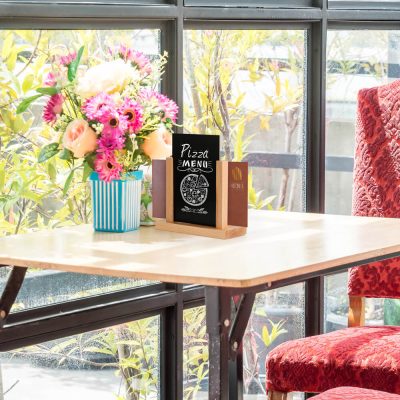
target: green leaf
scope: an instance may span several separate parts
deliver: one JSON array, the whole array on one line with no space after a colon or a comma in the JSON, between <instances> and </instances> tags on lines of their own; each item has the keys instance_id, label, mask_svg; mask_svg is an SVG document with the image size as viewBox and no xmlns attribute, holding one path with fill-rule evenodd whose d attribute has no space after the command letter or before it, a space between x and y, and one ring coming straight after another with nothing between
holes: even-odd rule
<instances>
[{"instance_id":1,"label":"green leaf","mask_svg":"<svg viewBox=\"0 0 400 400\"><path fill-rule=\"evenodd\" d=\"M3 189L5 184L5 173L4 164L0 164L0 191L1 193Z\"/></svg>"},{"instance_id":2,"label":"green leaf","mask_svg":"<svg viewBox=\"0 0 400 400\"><path fill-rule=\"evenodd\" d=\"M2 57L4 61L9 55L11 53L14 41L14 37L12 33L10 32L6 37L6 38L3 43L1 54L1 58Z\"/></svg>"},{"instance_id":3,"label":"green leaf","mask_svg":"<svg viewBox=\"0 0 400 400\"><path fill-rule=\"evenodd\" d=\"M152 201L152 196L148 195L150 194L145 193L143 194L142 194L141 198L141 202L145 208L146 210L148 206Z\"/></svg>"},{"instance_id":4,"label":"green leaf","mask_svg":"<svg viewBox=\"0 0 400 400\"><path fill-rule=\"evenodd\" d=\"M51 162L49 163L48 164L48 172L51 182L55 183L54 182L56 181L57 173L56 169L53 163Z\"/></svg>"},{"instance_id":5,"label":"green leaf","mask_svg":"<svg viewBox=\"0 0 400 400\"><path fill-rule=\"evenodd\" d=\"M44 87L36 89L37 92L42 94L45 95L49 95L51 96L56 94L60 92L58 88L56 87Z\"/></svg>"},{"instance_id":6,"label":"green leaf","mask_svg":"<svg viewBox=\"0 0 400 400\"><path fill-rule=\"evenodd\" d=\"M79 66L82 55L83 54L84 46L82 46L79 50L77 56L75 60L71 62L68 66L68 80L71 82L75 79L78 67Z\"/></svg>"},{"instance_id":7,"label":"green leaf","mask_svg":"<svg viewBox=\"0 0 400 400\"><path fill-rule=\"evenodd\" d=\"M88 163L89 162L84 162L83 177L83 182L86 182L91 173L92 173L93 169Z\"/></svg>"},{"instance_id":8,"label":"green leaf","mask_svg":"<svg viewBox=\"0 0 400 400\"><path fill-rule=\"evenodd\" d=\"M25 93L31 89L34 79L34 75L32 74L27 74L22 83L22 89L24 93Z\"/></svg>"},{"instance_id":9,"label":"green leaf","mask_svg":"<svg viewBox=\"0 0 400 400\"><path fill-rule=\"evenodd\" d=\"M125 137L125 147L127 151L129 151L133 152L133 145L132 140L129 134L126 134Z\"/></svg>"},{"instance_id":10,"label":"green leaf","mask_svg":"<svg viewBox=\"0 0 400 400\"><path fill-rule=\"evenodd\" d=\"M65 182L63 190L63 195L65 196L67 193L73 179L74 175L75 169L72 169Z\"/></svg>"},{"instance_id":11,"label":"green leaf","mask_svg":"<svg viewBox=\"0 0 400 400\"><path fill-rule=\"evenodd\" d=\"M96 156L97 155L93 152L91 153L89 153L85 158L85 162L89 165L92 170L94 170L94 163Z\"/></svg>"},{"instance_id":12,"label":"green leaf","mask_svg":"<svg viewBox=\"0 0 400 400\"><path fill-rule=\"evenodd\" d=\"M59 144L57 143L50 143L41 149L40 154L39 152L38 162L41 163L49 159L55 155L59 152Z\"/></svg>"},{"instance_id":13,"label":"green leaf","mask_svg":"<svg viewBox=\"0 0 400 400\"><path fill-rule=\"evenodd\" d=\"M73 156L73 153L69 150L65 148L63 149L62 149L59 155L59 158L63 160L68 160L66 161L72 160Z\"/></svg>"},{"instance_id":14,"label":"green leaf","mask_svg":"<svg viewBox=\"0 0 400 400\"><path fill-rule=\"evenodd\" d=\"M24 99L18 106L16 110L16 113L19 114L27 110L27 109L32 102L39 98L43 96L42 94L38 94Z\"/></svg>"},{"instance_id":15,"label":"green leaf","mask_svg":"<svg viewBox=\"0 0 400 400\"><path fill-rule=\"evenodd\" d=\"M263 326L262 331L262 339L266 347L270 346L271 342L272 342L271 339L270 335L266 326Z\"/></svg>"}]
</instances>

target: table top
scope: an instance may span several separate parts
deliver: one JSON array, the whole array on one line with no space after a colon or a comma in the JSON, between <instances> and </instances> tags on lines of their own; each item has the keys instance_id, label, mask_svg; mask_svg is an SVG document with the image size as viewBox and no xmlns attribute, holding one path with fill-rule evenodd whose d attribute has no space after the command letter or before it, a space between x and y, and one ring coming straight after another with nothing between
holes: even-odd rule
<instances>
[{"instance_id":1,"label":"table top","mask_svg":"<svg viewBox=\"0 0 400 400\"><path fill-rule=\"evenodd\" d=\"M224 240L159 231L152 227L142 227L137 231L126 233L106 233L94 232L92 226L84 225L36 232L23 235L0 238L0 264L120 277L146 279L177 283L200 284L227 287L248 287L326 270L330 268L379 256L400 252L400 219L388 219L267 211L252 211L249 216L249 228L246 236Z\"/></svg>"}]
</instances>

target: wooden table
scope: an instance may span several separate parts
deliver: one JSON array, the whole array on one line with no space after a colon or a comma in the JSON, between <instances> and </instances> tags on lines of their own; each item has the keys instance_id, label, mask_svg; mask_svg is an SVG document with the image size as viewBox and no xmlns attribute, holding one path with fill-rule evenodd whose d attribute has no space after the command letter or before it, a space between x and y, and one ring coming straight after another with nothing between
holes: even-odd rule
<instances>
[{"instance_id":1,"label":"wooden table","mask_svg":"<svg viewBox=\"0 0 400 400\"><path fill-rule=\"evenodd\" d=\"M210 400L241 398L241 369L240 360L241 340L248 321L256 292L310 279L355 265L400 255L400 220L265 211L250 212L248 235L226 241L159 231L146 227L134 232L122 234L95 233L90 226L86 225L8 237L0 239L0 264L121 277L147 279L165 282L206 285L207 324L209 336L210 364L209 382ZM0 314L5 320L14 299L15 289L22 277L17 272L14 280L2 295ZM240 300L236 303L232 301L233 296L239 296ZM229 369L232 385L229 390Z\"/></svg>"}]
</instances>

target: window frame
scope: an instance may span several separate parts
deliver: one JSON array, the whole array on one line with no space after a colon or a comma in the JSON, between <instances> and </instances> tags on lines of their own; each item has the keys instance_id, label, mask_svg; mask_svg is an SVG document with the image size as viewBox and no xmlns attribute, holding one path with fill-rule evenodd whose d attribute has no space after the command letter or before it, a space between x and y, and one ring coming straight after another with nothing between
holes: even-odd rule
<instances>
[{"instance_id":1,"label":"window frame","mask_svg":"<svg viewBox=\"0 0 400 400\"><path fill-rule=\"evenodd\" d=\"M326 41L328 29L389 29L400 22L400 6L387 1L355 1L327 0L287 0L277 6L275 1L253 1L250 7L223 7L221 1L207 0L205 5L199 7L197 0L142 0L105 0L93 2L81 1L78 8L76 0L65 0L56 4L52 0L2 1L0 5L0 29L30 29L119 28L123 29L161 26L161 49L169 52L169 60L162 88L183 110L183 29L202 26L217 27L270 29L274 27L307 26L307 68L306 91L305 187L303 193L304 212L324 212L325 192L325 162ZM182 317L183 309L204 304L204 287L164 284L160 287L153 285L120 293L111 293L94 298L44 307L40 310L13 314L10 321L0 336L0 351L19 347L132 320L155 314L161 315L161 342L165 352L160 363L166 371L162 373L161 386L161 399L182 398L179 380L182 375L182 366L176 361L182 358ZM306 335L323 332L323 279L313 278L305 282ZM5 344L7 337L13 339L13 344ZM182 112L177 123L182 124ZM241 1L235 0L234 5L240 5ZM65 309L65 313L60 314L60 307ZM171 344L170 337L176 338Z\"/></svg>"}]
</instances>

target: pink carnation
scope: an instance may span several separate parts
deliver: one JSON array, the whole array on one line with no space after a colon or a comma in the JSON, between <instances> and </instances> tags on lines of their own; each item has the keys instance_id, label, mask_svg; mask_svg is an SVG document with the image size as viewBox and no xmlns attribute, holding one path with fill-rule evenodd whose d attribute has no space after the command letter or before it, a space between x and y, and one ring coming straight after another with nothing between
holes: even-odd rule
<instances>
[{"instance_id":1,"label":"pink carnation","mask_svg":"<svg viewBox=\"0 0 400 400\"><path fill-rule=\"evenodd\" d=\"M82 108L87 117L91 120L99 120L110 113L110 110L114 109L115 105L114 101L111 96L105 93L101 93L97 95L90 98L86 100Z\"/></svg>"},{"instance_id":2,"label":"pink carnation","mask_svg":"<svg viewBox=\"0 0 400 400\"><path fill-rule=\"evenodd\" d=\"M58 56L57 61L60 65L67 66L73 61L76 59L77 55L78 54L74 51L72 51L67 54L62 56Z\"/></svg>"},{"instance_id":3,"label":"pink carnation","mask_svg":"<svg viewBox=\"0 0 400 400\"><path fill-rule=\"evenodd\" d=\"M143 53L139 51L130 48L124 45L120 45L117 49L115 53L126 62L130 61L133 66L136 66L142 75L149 75L152 71L152 67L149 58Z\"/></svg>"},{"instance_id":4,"label":"pink carnation","mask_svg":"<svg viewBox=\"0 0 400 400\"><path fill-rule=\"evenodd\" d=\"M166 96L159 93L153 90L149 89L142 89L139 94L139 96L142 102L149 103L152 105L154 105L160 109L162 113L162 121L164 122L168 119L175 123L177 119L177 116L179 109L175 102Z\"/></svg>"},{"instance_id":5,"label":"pink carnation","mask_svg":"<svg viewBox=\"0 0 400 400\"><path fill-rule=\"evenodd\" d=\"M51 125L55 123L56 122L59 115L61 114L62 110L62 106L64 101L64 97L60 94L54 94L56 95L52 95L44 108L42 117L45 122Z\"/></svg>"},{"instance_id":6,"label":"pink carnation","mask_svg":"<svg viewBox=\"0 0 400 400\"><path fill-rule=\"evenodd\" d=\"M123 132L116 130L117 129L104 128L101 134L101 136L98 140L98 147L99 145L98 152L111 152L115 150L119 150L123 149L125 141L125 136L124 138Z\"/></svg>"},{"instance_id":7,"label":"pink carnation","mask_svg":"<svg viewBox=\"0 0 400 400\"><path fill-rule=\"evenodd\" d=\"M124 101L118 111L120 115L124 116L127 122L129 132L134 133L138 132L143 126L143 109L141 105L134 101L126 97Z\"/></svg>"},{"instance_id":8,"label":"pink carnation","mask_svg":"<svg viewBox=\"0 0 400 400\"><path fill-rule=\"evenodd\" d=\"M104 181L109 182L115 179L119 179L121 173L123 169L122 165L118 163L113 152L99 152L96 157L94 164L95 168L95 171L99 174L99 178Z\"/></svg>"}]
</instances>

